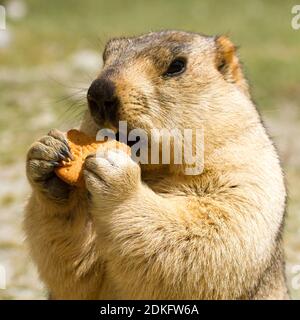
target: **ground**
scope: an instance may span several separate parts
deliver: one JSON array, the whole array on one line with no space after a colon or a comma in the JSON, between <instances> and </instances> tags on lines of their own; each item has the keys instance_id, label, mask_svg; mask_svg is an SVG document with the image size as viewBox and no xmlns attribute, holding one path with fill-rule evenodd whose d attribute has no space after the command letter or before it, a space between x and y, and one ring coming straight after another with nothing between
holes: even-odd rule
<instances>
[{"instance_id":1,"label":"ground","mask_svg":"<svg viewBox=\"0 0 300 320\"><path fill-rule=\"evenodd\" d=\"M299 61L300 43L300 31L293 30L291 25L293 1L209 1L157 1L104 1L54 0L48 1L0 0L7 10L7 31L0 30L0 81L1 85L0 108L0 263L6 270L6 290L0 289L0 299L45 299L46 294L28 255L21 226L24 205L30 189L25 176L25 152L33 141L54 127L63 131L76 125L86 105L85 100L86 89L101 67L101 51L107 39L112 36L131 35L158 29L182 29L211 34L226 34L240 47L239 52L252 87L252 93L268 129L276 144L284 167L289 193L287 220L284 239L287 262L288 283L293 298L300 299L300 138L300 65Z\"/></svg>"}]
</instances>

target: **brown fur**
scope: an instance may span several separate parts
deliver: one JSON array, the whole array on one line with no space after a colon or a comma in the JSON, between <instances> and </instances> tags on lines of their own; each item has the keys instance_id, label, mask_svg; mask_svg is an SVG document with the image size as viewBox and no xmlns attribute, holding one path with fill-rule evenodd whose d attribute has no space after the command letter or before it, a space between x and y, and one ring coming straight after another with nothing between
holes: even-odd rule
<instances>
[{"instance_id":1,"label":"brown fur","mask_svg":"<svg viewBox=\"0 0 300 320\"><path fill-rule=\"evenodd\" d=\"M283 299L288 298L284 275L281 236L285 204L285 190L282 173L276 152L261 123L255 107L249 98L249 92L233 44L225 37L214 38L178 31L166 31L133 38L114 39L109 42L104 53L104 67L100 75L108 77L115 83L121 104L117 120L126 120L130 128L142 128L149 132L151 128L193 128L204 127L205 143L205 155L204 172L197 176L183 176L183 166L176 165L139 166L130 160L121 166L116 156L116 166L112 166L104 159L99 164L94 157L87 158L85 176L89 194L69 188L54 177L48 162L57 158L57 150L64 148L61 134L55 130L34 145L28 153L27 173L34 190L26 210L25 228L33 259L37 265L42 280L50 291L52 299L107 299ZM165 79L162 75L175 56L187 57L187 70L181 76ZM93 136L102 124L96 123L87 111L80 129Z\"/></svg>"}]
</instances>

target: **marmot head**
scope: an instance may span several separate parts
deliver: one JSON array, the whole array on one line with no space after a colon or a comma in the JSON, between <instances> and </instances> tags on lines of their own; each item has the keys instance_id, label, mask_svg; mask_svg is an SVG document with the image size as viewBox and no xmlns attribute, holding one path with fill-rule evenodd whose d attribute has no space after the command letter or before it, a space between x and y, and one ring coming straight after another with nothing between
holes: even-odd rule
<instances>
[{"instance_id":1,"label":"marmot head","mask_svg":"<svg viewBox=\"0 0 300 320\"><path fill-rule=\"evenodd\" d=\"M247 109L251 109L252 104L249 98L248 86L241 69L235 47L226 36L213 37L205 36L199 34L179 31L163 31L151 33L136 37L111 39L107 44L103 54L103 67L97 79L93 81L88 91L89 110L96 124L100 127L106 126L118 128L118 121L127 121L129 129L141 128L147 131L153 128L180 129L203 127L207 143L221 144L227 133L231 135L233 131L245 124Z\"/></svg>"}]
</instances>

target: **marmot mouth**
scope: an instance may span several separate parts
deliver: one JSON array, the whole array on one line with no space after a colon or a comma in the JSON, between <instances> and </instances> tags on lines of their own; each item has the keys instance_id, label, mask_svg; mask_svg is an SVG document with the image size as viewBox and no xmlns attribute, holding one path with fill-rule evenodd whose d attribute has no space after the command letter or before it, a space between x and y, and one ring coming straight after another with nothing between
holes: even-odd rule
<instances>
[{"instance_id":1,"label":"marmot mouth","mask_svg":"<svg viewBox=\"0 0 300 320\"><path fill-rule=\"evenodd\" d=\"M119 143L120 142L127 144L130 148L136 143L140 140L140 137L137 136L135 141L128 141L128 131L125 137L124 133L121 140L120 137L121 135L119 131L117 131L116 135L116 139Z\"/></svg>"}]
</instances>

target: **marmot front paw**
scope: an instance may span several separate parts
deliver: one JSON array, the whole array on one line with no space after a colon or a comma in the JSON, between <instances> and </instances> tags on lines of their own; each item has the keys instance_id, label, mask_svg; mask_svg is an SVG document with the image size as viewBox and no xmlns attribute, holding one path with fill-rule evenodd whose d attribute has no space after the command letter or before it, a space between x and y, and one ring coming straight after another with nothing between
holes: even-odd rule
<instances>
[{"instance_id":1,"label":"marmot front paw","mask_svg":"<svg viewBox=\"0 0 300 320\"><path fill-rule=\"evenodd\" d=\"M55 129L53 129L46 135L33 144L28 152L27 157L26 169L28 178L33 187L38 189L49 198L53 200L63 200L68 198L71 187L56 176L54 169L59 166L62 160L68 161L72 156L66 139L63 133Z\"/></svg>"},{"instance_id":2,"label":"marmot front paw","mask_svg":"<svg viewBox=\"0 0 300 320\"><path fill-rule=\"evenodd\" d=\"M107 150L104 152L99 154L99 153L87 157L85 162L84 171L86 185L88 190L98 203L99 200L104 205L118 202L123 200L136 191L141 182L141 173L140 166L132 160L130 156L121 150Z\"/></svg>"}]
</instances>

